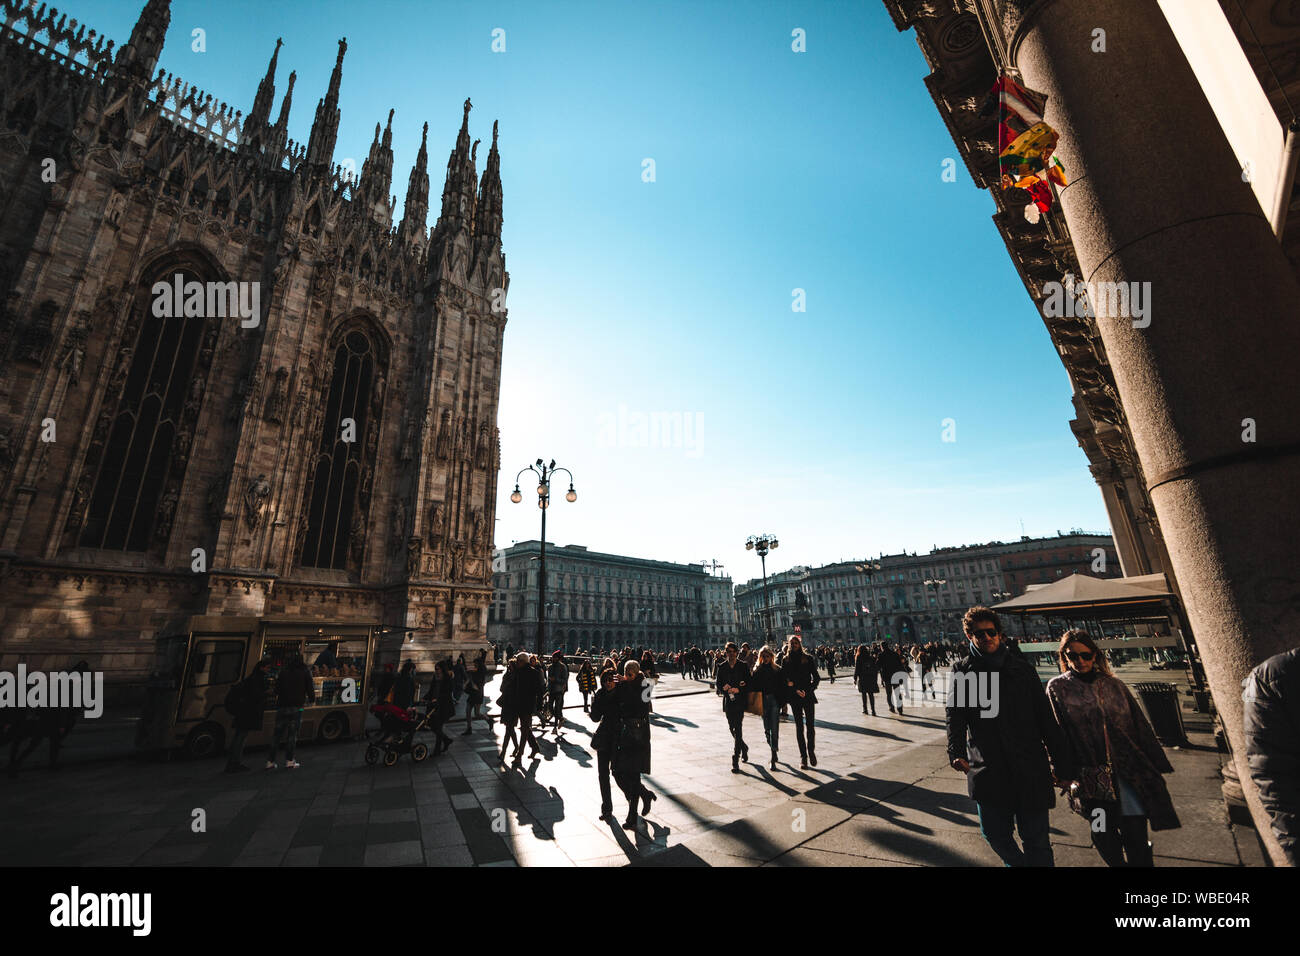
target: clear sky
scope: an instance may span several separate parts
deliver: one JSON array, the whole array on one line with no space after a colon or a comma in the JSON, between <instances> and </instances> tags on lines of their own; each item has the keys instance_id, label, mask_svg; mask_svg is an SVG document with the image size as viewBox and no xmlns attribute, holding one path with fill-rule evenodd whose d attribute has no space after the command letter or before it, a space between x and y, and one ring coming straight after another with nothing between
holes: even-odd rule
<instances>
[{"instance_id":1,"label":"clear sky","mask_svg":"<svg viewBox=\"0 0 1300 956\"><path fill-rule=\"evenodd\" d=\"M402 199L424 121L429 123L432 216L467 95L482 168L494 118L500 122L505 252L511 279L499 419L503 455L496 540L500 546L538 536L538 513L530 481L521 506L508 501L515 471L541 456L573 470L579 496L573 505L556 498L548 519L549 540L675 562L717 558L738 582L759 574L758 559L742 547L748 534L774 531L781 540L768 571L847 558L1070 530L1109 531L1101 497L1067 424L1073 415L1068 378L990 220L995 208L958 162L956 183L941 181L942 163L957 152L922 82L928 70L911 33L898 34L881 3L632 3L175 0L162 67L247 113L278 36L282 38L274 117L291 69L298 72L289 135L304 144L342 35L347 37L336 161L364 161L376 123L395 107L393 191ZM144 0L69 0L59 8L124 44ZM191 50L193 29L205 30L206 53ZM806 31L806 53L791 51L795 28ZM804 289L806 312L793 312L794 289ZM944 419L954 420L956 441L943 442ZM505 52L491 51L497 28L504 30ZM655 182L642 181L645 159L653 159ZM654 431L650 419L681 426Z\"/></svg>"}]
</instances>

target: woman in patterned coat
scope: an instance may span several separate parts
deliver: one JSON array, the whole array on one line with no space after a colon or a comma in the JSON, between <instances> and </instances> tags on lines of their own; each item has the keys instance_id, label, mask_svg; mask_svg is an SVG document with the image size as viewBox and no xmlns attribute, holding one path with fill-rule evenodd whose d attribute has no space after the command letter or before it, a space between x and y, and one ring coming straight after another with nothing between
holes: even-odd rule
<instances>
[{"instance_id":1,"label":"woman in patterned coat","mask_svg":"<svg viewBox=\"0 0 1300 956\"><path fill-rule=\"evenodd\" d=\"M1148 720L1126 685L1111 673L1105 657L1085 630L1075 629L1064 633L1057 653L1061 674L1048 682L1047 693L1054 714L1068 740L1080 775L1077 805L1089 822L1093 843L1109 866L1153 866L1153 856L1146 830L1174 829L1181 825L1161 775L1174 771Z\"/></svg>"}]
</instances>

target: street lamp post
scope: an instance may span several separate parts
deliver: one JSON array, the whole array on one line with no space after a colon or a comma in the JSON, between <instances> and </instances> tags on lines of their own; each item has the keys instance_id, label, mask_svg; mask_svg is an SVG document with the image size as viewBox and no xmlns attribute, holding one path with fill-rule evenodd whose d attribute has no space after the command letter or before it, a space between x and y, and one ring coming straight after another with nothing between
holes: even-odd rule
<instances>
[{"instance_id":1,"label":"street lamp post","mask_svg":"<svg viewBox=\"0 0 1300 956\"><path fill-rule=\"evenodd\" d=\"M779 544L776 536L769 534L751 535L746 541L746 550L757 550L761 560L763 578L764 618L767 644L772 642L767 581L765 567L765 559L769 551L777 548Z\"/></svg>"},{"instance_id":2,"label":"street lamp post","mask_svg":"<svg viewBox=\"0 0 1300 956\"><path fill-rule=\"evenodd\" d=\"M537 639L539 656L545 653L546 648L545 633L546 609L545 596L546 572L546 515L550 499L550 481L555 471L563 471L570 477L570 483L565 498L569 502L577 501L571 472L564 468L557 468L554 459L546 465L540 457L534 465L527 466L517 473L515 487L510 497L510 501L517 504L521 502L522 496L519 486L519 478L526 471L532 471L540 480L537 487L538 505L541 512L541 539L538 593L539 618L537 628Z\"/></svg>"},{"instance_id":3,"label":"street lamp post","mask_svg":"<svg viewBox=\"0 0 1300 956\"><path fill-rule=\"evenodd\" d=\"M923 581L925 585L934 591L936 603L936 607L935 616L942 622L942 616L939 610L939 588L947 584L947 580L940 578L934 578Z\"/></svg>"},{"instance_id":4,"label":"street lamp post","mask_svg":"<svg viewBox=\"0 0 1300 956\"><path fill-rule=\"evenodd\" d=\"M561 605L557 602L547 602L545 606L548 612L546 616L550 631L550 635L553 639L553 632L554 628L552 614L550 613L553 608L555 612L555 616L558 616L558 610Z\"/></svg>"},{"instance_id":5,"label":"street lamp post","mask_svg":"<svg viewBox=\"0 0 1300 956\"><path fill-rule=\"evenodd\" d=\"M643 647L649 649L648 638L648 615L652 609L648 607L641 607L636 609L637 613L641 615L643 623Z\"/></svg>"},{"instance_id":6,"label":"street lamp post","mask_svg":"<svg viewBox=\"0 0 1300 956\"><path fill-rule=\"evenodd\" d=\"M866 562L855 564L855 569L859 572L866 575L868 582L868 588L873 603L875 603L873 582L874 576L882 570L882 564L878 561L866 561ZM877 612L874 623L877 640L880 640L880 627L879 616Z\"/></svg>"}]
</instances>

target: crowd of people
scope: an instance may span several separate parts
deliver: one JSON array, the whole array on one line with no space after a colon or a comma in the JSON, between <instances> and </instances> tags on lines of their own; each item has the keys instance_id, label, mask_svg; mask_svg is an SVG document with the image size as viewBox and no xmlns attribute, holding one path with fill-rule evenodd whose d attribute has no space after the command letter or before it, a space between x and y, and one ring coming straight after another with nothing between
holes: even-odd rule
<instances>
[{"instance_id":1,"label":"crowd of people","mask_svg":"<svg viewBox=\"0 0 1300 956\"><path fill-rule=\"evenodd\" d=\"M1053 866L1048 817L1060 794L1086 822L1098 855L1109 866L1150 867L1154 861L1149 833L1181 826L1163 776L1174 771L1147 717L1088 631L1071 628L1060 637L1053 659L1060 673L1044 686L1034 666L1004 632L996 611L977 605L963 619L966 643L870 644L805 649L801 635L790 635L780 647L730 643L707 651L696 646L665 655L633 647L566 657L561 649L544 658L509 646L498 699L503 730L499 761L521 770L525 748L530 758L540 754L533 720L543 713L549 720L535 729L562 737L572 659L583 710L590 715L602 818L613 819L612 780L628 804L623 826L633 831L657 797L643 781L651 769L653 690L662 669L677 671L683 679L713 682L732 741L731 770L738 774L751 757L744 733L746 712L760 716L772 771L778 770L781 721L792 720L802 771L815 766L817 688L842 668L853 678L865 716L876 716L876 695L883 692L889 712L902 715L910 676L917 676L922 697L936 700L935 670L951 667L946 705L947 750L951 768L965 775L983 837L1007 866ZM438 661L423 699L436 737L435 756L453 743L446 733L464 696L464 735L481 719L492 734L496 724L483 705L490 676L485 649L469 664L461 657ZM284 668L273 686L278 719L266 768L273 770L282 740L292 768L300 709L313 688L309 673L299 660ZM1277 737L1276 688L1294 672L1294 652L1263 663L1247 682L1247 726L1258 740ZM1272 751L1260 745L1249 756L1286 846L1294 855L1295 807L1286 805L1297 781ZM255 670L229 702L236 717L229 769L239 769L245 733L260 724L266 684L262 670ZM394 672L390 664L376 682L374 699L408 709L417 703L420 685L410 660ZM954 693L962 687L995 687L996 702L983 693Z\"/></svg>"}]
</instances>

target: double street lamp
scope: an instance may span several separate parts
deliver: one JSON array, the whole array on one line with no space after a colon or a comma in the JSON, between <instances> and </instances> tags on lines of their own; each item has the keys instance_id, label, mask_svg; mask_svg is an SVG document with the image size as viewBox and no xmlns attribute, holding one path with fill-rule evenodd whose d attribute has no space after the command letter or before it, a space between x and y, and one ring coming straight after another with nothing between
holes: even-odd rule
<instances>
[{"instance_id":1,"label":"double street lamp","mask_svg":"<svg viewBox=\"0 0 1300 956\"><path fill-rule=\"evenodd\" d=\"M935 595L936 609L935 615L942 623L942 616L939 607L939 599L938 601L939 588L947 584L947 580L942 578L931 578L924 581L925 585L933 590Z\"/></svg>"},{"instance_id":2,"label":"double street lamp","mask_svg":"<svg viewBox=\"0 0 1300 956\"><path fill-rule=\"evenodd\" d=\"M564 468L557 468L554 459L546 465L540 457L535 463L520 470L517 474L515 487L510 497L511 502L518 504L522 501L522 496L519 485L519 478L525 472L532 472L540 479L537 486L538 506L541 511L541 541L538 586L538 601L539 615L537 627L537 641L539 657L546 653L545 628L547 605L545 601L546 569L545 559L546 553L546 514L550 501L550 485L553 474L558 471L563 471L569 476L570 482L564 498L571 503L577 501L571 472Z\"/></svg>"},{"instance_id":3,"label":"double street lamp","mask_svg":"<svg viewBox=\"0 0 1300 956\"><path fill-rule=\"evenodd\" d=\"M772 640L771 631L767 581L765 567L765 559L769 551L777 548L779 544L776 536L769 534L751 535L746 541L746 550L756 550L761 560L763 579L764 617L767 642L770 646Z\"/></svg>"},{"instance_id":4,"label":"double street lamp","mask_svg":"<svg viewBox=\"0 0 1300 956\"><path fill-rule=\"evenodd\" d=\"M653 608L645 607L640 607L635 610L642 617L643 627L643 647L649 649L648 636L648 616L651 612Z\"/></svg>"},{"instance_id":5,"label":"double street lamp","mask_svg":"<svg viewBox=\"0 0 1300 956\"><path fill-rule=\"evenodd\" d=\"M854 565L855 569L866 576L868 581L868 589L872 596L871 599L875 604L873 583L875 575L882 570L882 565L880 561L868 561ZM880 624L878 614L875 615L874 628L878 641L880 637Z\"/></svg>"}]
</instances>

